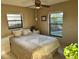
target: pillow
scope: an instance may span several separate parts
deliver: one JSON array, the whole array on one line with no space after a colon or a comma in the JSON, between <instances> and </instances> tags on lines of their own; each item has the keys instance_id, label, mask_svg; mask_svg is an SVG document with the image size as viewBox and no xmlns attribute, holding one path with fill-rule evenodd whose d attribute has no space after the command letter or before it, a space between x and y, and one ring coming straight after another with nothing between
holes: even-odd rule
<instances>
[{"instance_id":1,"label":"pillow","mask_svg":"<svg viewBox=\"0 0 79 59\"><path fill-rule=\"evenodd\" d=\"M28 35L32 33L30 30L31 29L23 29L23 35Z\"/></svg>"},{"instance_id":2,"label":"pillow","mask_svg":"<svg viewBox=\"0 0 79 59\"><path fill-rule=\"evenodd\" d=\"M12 31L13 35L17 37L22 35L22 29L18 30L14 30Z\"/></svg>"},{"instance_id":3,"label":"pillow","mask_svg":"<svg viewBox=\"0 0 79 59\"><path fill-rule=\"evenodd\" d=\"M34 35L35 34L39 34L40 32L37 30L33 30Z\"/></svg>"}]
</instances>

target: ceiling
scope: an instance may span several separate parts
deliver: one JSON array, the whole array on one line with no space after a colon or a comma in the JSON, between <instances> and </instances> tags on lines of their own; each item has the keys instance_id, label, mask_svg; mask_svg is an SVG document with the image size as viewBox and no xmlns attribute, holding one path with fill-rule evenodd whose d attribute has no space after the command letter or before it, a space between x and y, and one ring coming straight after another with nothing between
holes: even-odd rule
<instances>
[{"instance_id":1,"label":"ceiling","mask_svg":"<svg viewBox=\"0 0 79 59\"><path fill-rule=\"evenodd\" d=\"M34 5L34 0L1 0L1 4L5 4L18 6L25 7L29 7ZM62 2L69 1L67 0L41 0L41 4L50 5Z\"/></svg>"}]
</instances>

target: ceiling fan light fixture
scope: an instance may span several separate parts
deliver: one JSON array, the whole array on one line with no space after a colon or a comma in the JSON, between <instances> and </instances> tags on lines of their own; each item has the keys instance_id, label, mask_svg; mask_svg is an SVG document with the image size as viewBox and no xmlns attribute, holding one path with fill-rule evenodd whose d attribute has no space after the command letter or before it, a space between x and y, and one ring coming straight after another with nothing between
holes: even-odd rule
<instances>
[{"instance_id":1,"label":"ceiling fan light fixture","mask_svg":"<svg viewBox=\"0 0 79 59\"><path fill-rule=\"evenodd\" d=\"M35 7L36 9L40 9L40 7L38 6Z\"/></svg>"}]
</instances>

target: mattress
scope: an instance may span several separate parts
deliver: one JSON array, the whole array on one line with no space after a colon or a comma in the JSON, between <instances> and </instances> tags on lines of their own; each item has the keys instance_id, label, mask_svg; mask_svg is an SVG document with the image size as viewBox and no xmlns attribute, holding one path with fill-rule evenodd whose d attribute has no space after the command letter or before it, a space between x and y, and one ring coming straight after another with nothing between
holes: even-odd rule
<instances>
[{"instance_id":1,"label":"mattress","mask_svg":"<svg viewBox=\"0 0 79 59\"><path fill-rule=\"evenodd\" d=\"M22 50L23 51L24 48L24 51L27 51L28 53L25 53L26 55L29 55L29 57L32 57L27 59L42 59L43 56L48 55L56 49L59 47L59 43L58 40L55 37L45 36L45 35L40 35L40 34L31 34L31 35L27 35L28 36L12 37L11 40L12 43L11 44L13 44L11 45L12 48L13 48L12 52L14 52L14 54L16 54L18 56L19 54L17 54L15 53L15 51L13 51L13 50L15 50L15 49L18 51L19 48L16 49L16 48L14 49L14 47L12 47L13 45L18 47L21 47L20 50ZM23 59L23 58L20 58ZM14 44L15 44L15 45ZM26 58L25 59L26 59Z\"/></svg>"}]
</instances>

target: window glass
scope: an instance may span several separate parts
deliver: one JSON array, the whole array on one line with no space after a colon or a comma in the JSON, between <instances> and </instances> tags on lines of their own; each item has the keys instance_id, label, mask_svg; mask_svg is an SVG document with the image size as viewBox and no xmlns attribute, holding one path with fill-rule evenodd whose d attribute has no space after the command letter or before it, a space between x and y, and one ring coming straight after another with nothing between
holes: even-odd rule
<instances>
[{"instance_id":1,"label":"window glass","mask_svg":"<svg viewBox=\"0 0 79 59\"><path fill-rule=\"evenodd\" d=\"M50 35L57 36L63 37L62 36L62 31L63 19L63 13L51 13L50 16L50 20L49 24L50 28Z\"/></svg>"},{"instance_id":2,"label":"window glass","mask_svg":"<svg viewBox=\"0 0 79 59\"><path fill-rule=\"evenodd\" d=\"M21 28L22 26L22 18L20 14L7 14L8 24L9 29Z\"/></svg>"}]
</instances>

